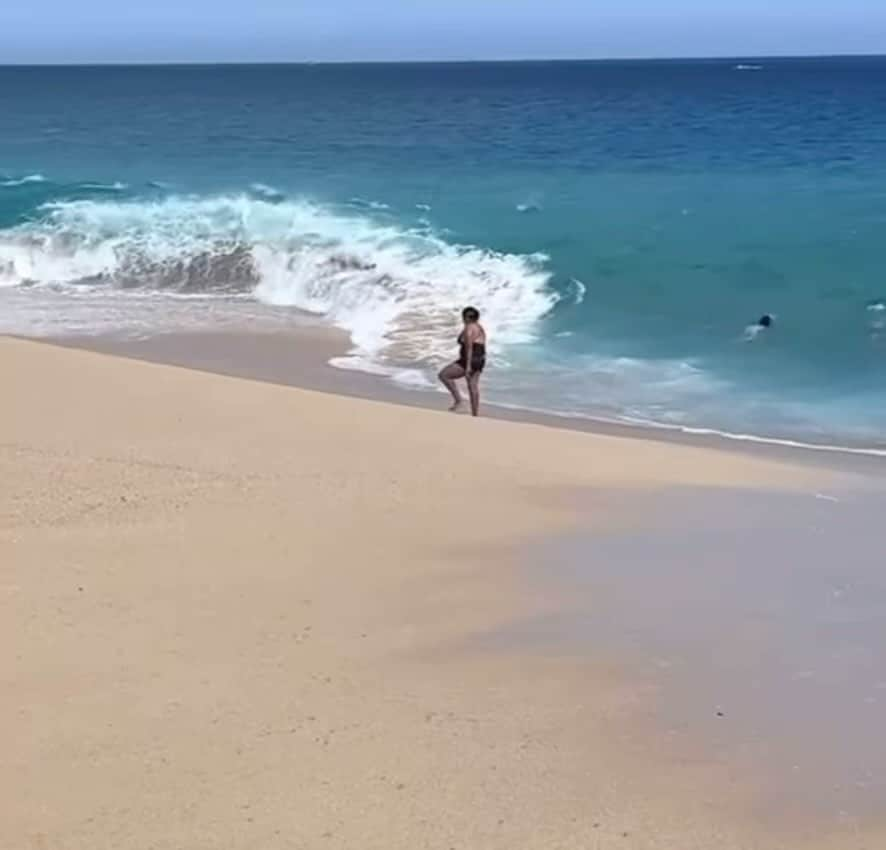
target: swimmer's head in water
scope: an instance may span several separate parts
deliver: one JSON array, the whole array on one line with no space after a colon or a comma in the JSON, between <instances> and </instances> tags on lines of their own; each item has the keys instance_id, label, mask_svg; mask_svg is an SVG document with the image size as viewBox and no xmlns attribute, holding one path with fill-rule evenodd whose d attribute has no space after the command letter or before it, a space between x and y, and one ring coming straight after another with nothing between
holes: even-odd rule
<instances>
[{"instance_id":1,"label":"swimmer's head in water","mask_svg":"<svg viewBox=\"0 0 886 850\"><path fill-rule=\"evenodd\" d=\"M769 314L764 314L759 320L758 324L762 327L767 328L771 327L773 323L773 317Z\"/></svg>"},{"instance_id":2,"label":"swimmer's head in water","mask_svg":"<svg viewBox=\"0 0 886 850\"><path fill-rule=\"evenodd\" d=\"M466 307L462 312L462 317L465 323L473 323L479 321L480 317L480 313L475 307Z\"/></svg>"}]
</instances>

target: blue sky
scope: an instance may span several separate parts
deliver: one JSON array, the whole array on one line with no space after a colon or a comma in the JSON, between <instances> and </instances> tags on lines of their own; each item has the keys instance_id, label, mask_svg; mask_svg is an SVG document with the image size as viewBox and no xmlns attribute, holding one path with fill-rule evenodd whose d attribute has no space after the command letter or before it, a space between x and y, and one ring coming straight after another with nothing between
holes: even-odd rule
<instances>
[{"instance_id":1,"label":"blue sky","mask_svg":"<svg viewBox=\"0 0 886 850\"><path fill-rule=\"evenodd\" d=\"M345 60L567 58L694 56L829 53L886 53L886 0L236 0L154 0L132 3L121 0L3 0L0 4L0 63L23 62L144 61L340 61Z\"/></svg>"}]
</instances>

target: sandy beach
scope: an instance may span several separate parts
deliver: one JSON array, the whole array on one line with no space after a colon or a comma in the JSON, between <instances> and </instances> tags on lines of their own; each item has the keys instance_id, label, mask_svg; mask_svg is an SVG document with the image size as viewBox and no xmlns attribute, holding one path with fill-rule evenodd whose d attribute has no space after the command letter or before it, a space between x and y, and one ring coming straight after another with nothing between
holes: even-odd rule
<instances>
[{"instance_id":1,"label":"sandy beach","mask_svg":"<svg viewBox=\"0 0 886 850\"><path fill-rule=\"evenodd\" d=\"M0 383L7 401L0 419L0 625L1 658L0 848L49 850L275 850L285 848L608 848L698 850L745 848L874 848L886 845L879 823L823 824L811 812L763 818L753 777L692 742L676 745L661 736L656 691L629 675L614 651L567 641L541 649L520 626L558 615L569 602L568 585L526 579L526 560L560 536L623 533L641 537L658 521L642 509L650 497L704 490L811 496L834 487L836 472L800 460L442 413L0 337Z\"/></svg>"}]
</instances>

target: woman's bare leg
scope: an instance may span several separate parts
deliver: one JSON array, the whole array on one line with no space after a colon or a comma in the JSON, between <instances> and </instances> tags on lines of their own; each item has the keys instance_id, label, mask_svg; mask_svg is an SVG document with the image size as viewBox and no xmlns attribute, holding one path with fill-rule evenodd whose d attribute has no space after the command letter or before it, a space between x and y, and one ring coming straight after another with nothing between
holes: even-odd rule
<instances>
[{"instance_id":1,"label":"woman's bare leg","mask_svg":"<svg viewBox=\"0 0 886 850\"><path fill-rule=\"evenodd\" d=\"M465 377L465 370L457 363L452 363L441 370L438 376L440 380L452 396L453 403L449 410L454 412L458 410L462 403L462 398L456 381Z\"/></svg>"},{"instance_id":2,"label":"woman's bare leg","mask_svg":"<svg viewBox=\"0 0 886 850\"><path fill-rule=\"evenodd\" d=\"M480 376L480 372L476 372L468 377L468 387L470 399L472 416L479 416L480 396L479 388Z\"/></svg>"}]
</instances>

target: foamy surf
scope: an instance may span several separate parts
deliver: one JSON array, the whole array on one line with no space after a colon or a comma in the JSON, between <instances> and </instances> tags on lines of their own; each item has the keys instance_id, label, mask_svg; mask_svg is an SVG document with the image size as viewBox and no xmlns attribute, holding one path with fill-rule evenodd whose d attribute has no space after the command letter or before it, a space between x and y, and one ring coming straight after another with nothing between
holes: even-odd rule
<instances>
[{"instance_id":1,"label":"foamy surf","mask_svg":"<svg viewBox=\"0 0 886 850\"><path fill-rule=\"evenodd\" d=\"M95 199L45 204L38 219L0 232L0 285L65 287L72 291L96 288L120 294L154 292L186 294L249 295L269 305L297 308L320 316L348 332L352 340L351 365L385 370L402 375L405 368L438 362L450 355L460 308L471 301L482 305L495 346L491 354L501 360L508 345L533 341L539 322L558 300L549 285L546 256L505 254L476 246L451 243L427 229L412 230L359 213L342 214L309 202L244 196L170 197L154 201Z\"/></svg>"},{"instance_id":2,"label":"foamy surf","mask_svg":"<svg viewBox=\"0 0 886 850\"><path fill-rule=\"evenodd\" d=\"M570 281L574 290L574 304L577 306L581 305L584 301L587 293L587 286L581 281L576 278L572 278Z\"/></svg>"},{"instance_id":3,"label":"foamy surf","mask_svg":"<svg viewBox=\"0 0 886 850\"><path fill-rule=\"evenodd\" d=\"M79 184L79 188L84 190L98 192L123 192L129 188L128 184L118 181L111 183L89 182Z\"/></svg>"},{"instance_id":4,"label":"foamy surf","mask_svg":"<svg viewBox=\"0 0 886 850\"><path fill-rule=\"evenodd\" d=\"M601 414L575 409L566 410L528 404L497 401L495 405L501 408L532 413L561 420L582 421L607 426L619 426L648 431L669 432L693 437L712 438L719 440L757 445L767 447L842 455L878 458L886 458L886 448L863 445L853 445L841 442L811 441L713 428L696 427L662 422L643 417L624 414Z\"/></svg>"},{"instance_id":5,"label":"foamy surf","mask_svg":"<svg viewBox=\"0 0 886 850\"><path fill-rule=\"evenodd\" d=\"M285 199L285 193L272 186L261 183L253 183L250 187L251 193L258 198L271 201L279 201Z\"/></svg>"},{"instance_id":6,"label":"foamy surf","mask_svg":"<svg viewBox=\"0 0 886 850\"><path fill-rule=\"evenodd\" d=\"M20 177L11 177L0 179L0 187L11 188L33 184L46 182L46 178L41 174L31 174Z\"/></svg>"},{"instance_id":7,"label":"foamy surf","mask_svg":"<svg viewBox=\"0 0 886 850\"><path fill-rule=\"evenodd\" d=\"M372 200L369 200L357 197L352 197L348 202L349 206L359 209L365 209L378 212L391 210L390 205L384 202Z\"/></svg>"}]
</instances>

